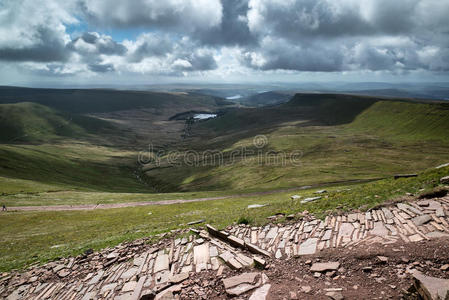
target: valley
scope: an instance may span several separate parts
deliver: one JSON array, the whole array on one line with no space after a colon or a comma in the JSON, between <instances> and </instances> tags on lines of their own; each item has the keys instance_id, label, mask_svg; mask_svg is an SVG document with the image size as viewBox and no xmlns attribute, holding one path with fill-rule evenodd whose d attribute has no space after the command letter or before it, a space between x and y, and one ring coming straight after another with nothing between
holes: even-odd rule
<instances>
[{"instance_id":1,"label":"valley","mask_svg":"<svg viewBox=\"0 0 449 300\"><path fill-rule=\"evenodd\" d=\"M19 89L15 92L22 101L0 96L0 122L2 126L0 152L0 174L1 202L12 209L0 216L1 256L0 270L7 271L82 253L87 249L98 250L149 235L154 242L167 231L190 228L189 223L203 220L221 229L233 223L245 222L254 225L265 225L269 216L280 213L284 216L307 211L319 218L334 212L348 212L354 209L368 210L382 203L403 197L407 193L417 195L428 192L439 186L439 179L449 174L449 168L433 168L449 161L449 105L443 101L406 100L332 94L295 94L288 102L266 106L245 106L212 96L184 93L141 93L113 109L105 109L110 101L120 103L119 98L128 99L128 91L105 91L96 104L99 91L93 91L89 103L67 106L64 101L78 101L70 98L60 102L56 98L89 95L89 91L34 91L30 97ZM215 118L190 122L189 136L184 134L186 123L197 114L218 114ZM303 199L316 197L318 191L326 189L326 198L308 203L292 200L291 196L296 195ZM418 173L418 177L393 180L393 174ZM188 164L185 159L188 153L195 153L195 164ZM220 153L219 161L212 161L205 153ZM263 206L251 210L250 205ZM294 153L297 160L289 160Z\"/></svg>"}]
</instances>

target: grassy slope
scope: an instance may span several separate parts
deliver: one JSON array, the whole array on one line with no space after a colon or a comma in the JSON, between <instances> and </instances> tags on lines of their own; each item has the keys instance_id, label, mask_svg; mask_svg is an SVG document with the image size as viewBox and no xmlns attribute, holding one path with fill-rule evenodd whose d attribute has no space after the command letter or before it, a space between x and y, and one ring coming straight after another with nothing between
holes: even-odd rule
<instances>
[{"instance_id":1,"label":"grassy slope","mask_svg":"<svg viewBox=\"0 0 449 300\"><path fill-rule=\"evenodd\" d=\"M104 191L139 192L152 191L135 179L134 173L136 166L135 160L137 156L136 152L115 149L107 147L97 146L86 143L65 141L65 143L33 145L0 145L0 186L3 193L31 192L42 191L43 187L48 186L50 191L73 189ZM29 184L21 187L21 184L9 185L12 180L27 180Z\"/></svg>"},{"instance_id":2,"label":"grassy slope","mask_svg":"<svg viewBox=\"0 0 449 300\"><path fill-rule=\"evenodd\" d=\"M120 130L108 122L89 117L59 112L54 109L35 103L0 104L0 143L0 176L0 189L3 194L65 190L75 188L110 191L128 191L132 189L143 191L150 190L137 181L133 173L135 166L136 153L103 146L92 145L89 140L103 141L103 135L115 130L119 134Z\"/></svg>"},{"instance_id":3,"label":"grassy slope","mask_svg":"<svg viewBox=\"0 0 449 300\"><path fill-rule=\"evenodd\" d=\"M352 179L363 179L384 177L401 172L415 172L449 160L449 121L449 111L446 104L436 103L418 103L391 101L378 101L374 98L354 96L318 95L298 95L290 102L278 107L232 111L220 118L200 124L195 130L199 136L195 149L201 151L207 149L232 150L244 148L258 152L252 145L253 137L258 134L265 134L269 140L265 150L289 154L298 150L302 153L301 166L289 164L279 165L258 164L256 157L250 156L243 162L214 166L189 167L184 165L165 169L156 169L146 173L150 176L161 179L159 184L167 189L194 190L220 189L251 190L290 187Z\"/></svg>"},{"instance_id":4,"label":"grassy slope","mask_svg":"<svg viewBox=\"0 0 449 300\"><path fill-rule=\"evenodd\" d=\"M64 138L79 138L84 137L95 132L99 133L106 129L115 129L110 123L93 118L77 115L71 115L66 113L62 113L53 109L36 103L24 102L12 104L0 104L0 128L3 128L0 132L0 142L6 143L11 142L41 142Z\"/></svg>"},{"instance_id":5,"label":"grassy slope","mask_svg":"<svg viewBox=\"0 0 449 300\"><path fill-rule=\"evenodd\" d=\"M449 138L449 103L433 104L378 101L370 109L357 116L356 120L348 128L358 131L362 131L381 136L387 139L396 139L405 141L416 140L424 140L429 141L434 140L437 142Z\"/></svg>"},{"instance_id":6,"label":"grassy slope","mask_svg":"<svg viewBox=\"0 0 449 300\"><path fill-rule=\"evenodd\" d=\"M198 107L213 110L228 104L220 99L204 95L101 90L71 90L8 88L0 88L0 103L10 103L0 105L0 193L7 194L68 190L94 190L106 192L150 192L154 190L138 181L134 173L137 169L138 135L134 127L121 127L119 119L113 126L111 122L83 115L81 113L109 112L118 110L150 108L144 117L150 119L160 114L170 114ZM144 144L155 140L139 141ZM19 102L25 100L34 102ZM152 136L157 136L157 131Z\"/></svg>"},{"instance_id":7,"label":"grassy slope","mask_svg":"<svg viewBox=\"0 0 449 300\"><path fill-rule=\"evenodd\" d=\"M63 256L80 254L87 248L98 249L115 245L122 241L155 234L186 226L187 222L204 218L209 223L221 228L243 217L250 220L252 224L262 225L267 222L266 217L278 212L291 213L300 212L306 209L321 217L327 212L335 210L339 207L344 210L362 207L367 209L394 197L403 195L407 192L415 193L422 188L429 190L438 185L439 178L449 175L449 168L426 170L417 177L397 180L389 179L370 183L348 186L333 186L328 188L328 197L312 203L302 204L290 201L290 195L298 194L304 197L312 195L315 190L301 190L284 193L211 201L204 203L188 203L176 205L88 211L56 212L10 212L0 215L0 272L21 267L34 262L43 262ZM270 204L260 209L247 209L248 204Z\"/></svg>"}]
</instances>

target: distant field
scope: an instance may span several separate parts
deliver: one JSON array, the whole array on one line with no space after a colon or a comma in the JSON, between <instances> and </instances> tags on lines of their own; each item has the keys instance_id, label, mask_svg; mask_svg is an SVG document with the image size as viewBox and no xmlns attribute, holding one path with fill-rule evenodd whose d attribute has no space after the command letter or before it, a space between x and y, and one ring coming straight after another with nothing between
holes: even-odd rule
<instances>
[{"instance_id":1,"label":"distant field","mask_svg":"<svg viewBox=\"0 0 449 300\"><path fill-rule=\"evenodd\" d=\"M191 192L179 193L144 193L140 192L131 193L109 192L101 192L97 191L93 192L59 189L61 190L48 191L55 186L43 186L41 192L19 192L1 196L0 204L4 204L8 206L36 206L59 205L109 204L116 203L125 203L170 200L180 200L216 197L233 195L233 192L223 191ZM34 190L38 190L39 186L34 186ZM22 188L25 186L23 183ZM4 179L2 177L0 181Z\"/></svg>"}]
</instances>

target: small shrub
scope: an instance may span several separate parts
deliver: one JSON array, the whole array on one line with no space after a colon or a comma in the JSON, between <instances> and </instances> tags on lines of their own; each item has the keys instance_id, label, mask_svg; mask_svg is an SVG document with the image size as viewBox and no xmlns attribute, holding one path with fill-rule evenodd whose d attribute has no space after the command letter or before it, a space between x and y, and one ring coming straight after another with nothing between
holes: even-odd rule
<instances>
[{"instance_id":1,"label":"small shrub","mask_svg":"<svg viewBox=\"0 0 449 300\"><path fill-rule=\"evenodd\" d=\"M249 217L242 216L238 219L237 223L239 224L243 224L247 225L253 222L252 221Z\"/></svg>"}]
</instances>

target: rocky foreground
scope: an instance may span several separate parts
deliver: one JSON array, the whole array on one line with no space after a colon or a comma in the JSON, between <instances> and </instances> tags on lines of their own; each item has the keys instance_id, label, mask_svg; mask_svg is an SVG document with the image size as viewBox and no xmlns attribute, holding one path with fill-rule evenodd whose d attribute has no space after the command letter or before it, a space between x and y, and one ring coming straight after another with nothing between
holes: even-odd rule
<instances>
[{"instance_id":1,"label":"rocky foreground","mask_svg":"<svg viewBox=\"0 0 449 300\"><path fill-rule=\"evenodd\" d=\"M286 224L276 224L276 217L271 218L271 224L261 227L235 225L220 231L208 225L201 230L192 229L192 236L180 230L164 236L158 244L149 244L147 238L96 253L88 251L83 255L29 268L25 273L3 273L0 282L0 297L8 299L206 299L225 299L233 297L237 299L378 299L392 298L429 299L445 299L449 286L449 196L438 198L417 200L385 206L362 213L358 212L335 216L328 216L322 221L306 213L295 216L288 216L291 220Z\"/></svg>"}]
</instances>

